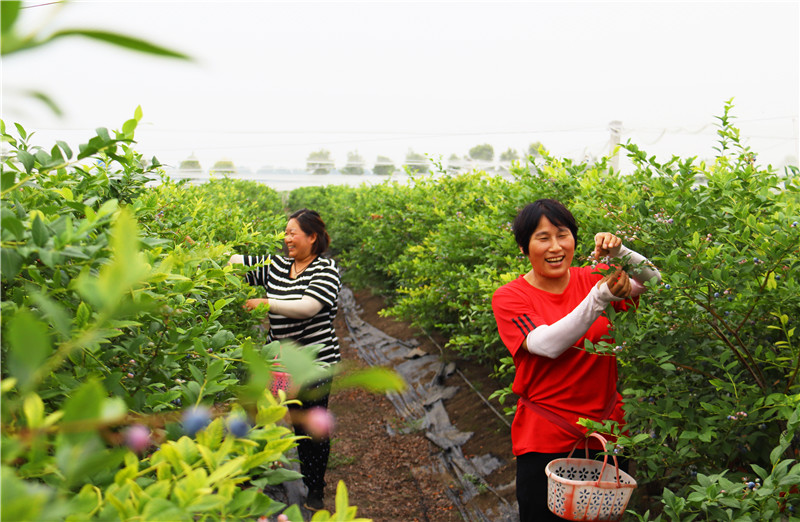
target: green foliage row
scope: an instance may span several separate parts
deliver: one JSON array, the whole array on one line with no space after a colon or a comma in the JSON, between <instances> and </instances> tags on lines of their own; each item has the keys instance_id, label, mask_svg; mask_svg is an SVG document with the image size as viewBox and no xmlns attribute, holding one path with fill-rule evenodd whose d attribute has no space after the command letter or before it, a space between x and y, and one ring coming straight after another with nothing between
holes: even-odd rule
<instances>
[{"instance_id":1,"label":"green foliage row","mask_svg":"<svg viewBox=\"0 0 800 522\"><path fill-rule=\"evenodd\" d=\"M514 363L500 343L490 305L492 291L531 268L514 241L509 225L522 205L545 196L559 199L576 215L580 228L575 262L588 265L595 232L610 231L623 237L625 244L649 257L662 271L663 282L643 296L636 313L615 316L615 341L586 348L618 355L628 430L617 443L635 460L640 502L659 497L672 507L662 512L661 504L638 506L639 513L652 506L654 517L681 520L710 516L712 504L726 513L725 519L758 520L778 507L783 517L800 508L796 486L800 476L796 414L800 405L800 347L797 342L796 319L800 314L800 288L793 274L800 268L800 177L795 167L780 173L758 164L756 153L742 144L727 103L718 124L719 144L713 161L674 157L662 164L630 142L620 147L636 167L630 175L612 171L606 158L590 165L553 157L546 152L512 168L513 182L475 172L453 177L437 164L438 175L413 178L408 184L297 189L289 196L293 206L316 207L327 221L348 283L379 288L392 302L387 313L448 335L450 347L468 357L496 363L496 374L510 385L494 394L503 402L514 404L510 389ZM718 498L698 501L697 482L752 481L761 481L746 503L732 500L741 490L722 487ZM669 499L686 498L682 505Z\"/></svg>"},{"instance_id":2,"label":"green foliage row","mask_svg":"<svg viewBox=\"0 0 800 522\"><path fill-rule=\"evenodd\" d=\"M142 115L140 109L115 133L101 128L77 153L61 140L48 150L33 144L32 135L16 124L16 137L0 121L0 133L13 152L3 160L0 182L2 193L2 412L2 518L9 520L92 519L199 520L237 519L278 514L287 507L245 484L251 480L257 487L297 479L286 454L298 438L279 422L287 413L285 395L279 401L266 391L271 375L269 363L279 353L277 343L266 345L260 317L241 308L246 299L258 295L226 261L233 249L276 250L286 218L278 193L257 183L219 179L197 187L164 180L154 188L147 185L160 173L158 160L145 161L133 148L135 130ZM310 350L281 349L283 364L299 383L322 374ZM401 385L394 376L381 373L359 375L357 381L384 389ZM354 515L342 486L342 501L337 496L337 520ZM247 422L245 435L229 427L234 418ZM303 520L296 506L285 511L292 521ZM145 431L145 441L129 439L137 426ZM320 512L315 521L331 515Z\"/></svg>"}]
</instances>

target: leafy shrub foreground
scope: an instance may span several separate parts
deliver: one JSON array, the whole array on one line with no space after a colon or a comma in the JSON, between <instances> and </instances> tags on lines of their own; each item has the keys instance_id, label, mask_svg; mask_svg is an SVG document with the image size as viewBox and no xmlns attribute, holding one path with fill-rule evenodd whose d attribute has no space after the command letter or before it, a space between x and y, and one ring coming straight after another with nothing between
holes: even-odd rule
<instances>
[{"instance_id":1,"label":"leafy shrub foreground","mask_svg":"<svg viewBox=\"0 0 800 522\"><path fill-rule=\"evenodd\" d=\"M60 140L49 151L32 144L32 136L19 124L14 137L0 121L0 133L13 152L3 159L0 175L2 232L2 509L3 520L210 520L255 518L284 513L293 521L303 520L300 511L269 498L257 487L297 479L287 455L298 439L281 421L287 412L285 395L278 400L265 391L271 377L270 362L278 352L277 344L266 345L259 317L243 310L241 303L257 294L232 267L223 266L231 249L244 247L270 251L278 244L286 218L277 192L255 183L221 179L201 186L177 185L166 179L157 187L146 186L159 172L158 160L146 161L133 148L134 131L142 114L140 110L115 133L102 129L76 152ZM281 361L299 382L327 371L313 363L313 353L283 348ZM379 371L354 377L380 391L402 385L393 374ZM340 484L335 519L353 520L357 509L348 505L346 488ZM313 520L327 520L331 514L319 511Z\"/></svg>"},{"instance_id":2,"label":"leafy shrub foreground","mask_svg":"<svg viewBox=\"0 0 800 522\"><path fill-rule=\"evenodd\" d=\"M795 323L800 314L800 284L794 275L800 267L800 177L795 167L780 173L758 164L757 154L742 144L727 103L718 125L719 145L713 161L674 157L662 164L630 142L621 147L636 166L627 176L611 170L606 158L589 165L547 155L514 167L515 180L508 181L477 172L456 176L445 175L417 177L407 185L385 183L379 186L302 188L289 194L292 207L309 206L321 211L330 229L348 283L380 289L391 301L388 313L448 335L450 348L479 361L497 363L496 372L509 386L494 395L512 405L510 386L513 363L500 343L489 303L493 290L530 269L513 240L509 224L523 204L545 196L559 199L572 210L581 226L575 261L588 263L595 231L615 231L634 249L648 256L662 270L663 282L643 297L637 313L614 317L616 342L586 348L617 355L621 370L621 389L625 398L627 427L616 448L634 459L639 486L629 516L644 520L796 520L800 502L800 441L798 419L800 412L800 350ZM607 431L619 431L615 426L592 426Z\"/></svg>"}]
</instances>

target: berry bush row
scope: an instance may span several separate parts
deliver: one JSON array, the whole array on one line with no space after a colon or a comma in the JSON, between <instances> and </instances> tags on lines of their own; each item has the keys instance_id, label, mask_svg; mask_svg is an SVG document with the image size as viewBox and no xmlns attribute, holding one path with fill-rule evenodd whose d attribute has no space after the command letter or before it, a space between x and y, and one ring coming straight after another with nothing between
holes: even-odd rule
<instances>
[{"instance_id":1,"label":"berry bush row","mask_svg":"<svg viewBox=\"0 0 800 522\"><path fill-rule=\"evenodd\" d=\"M800 508L798 415L800 411L800 347L795 326L800 313L800 286L795 275L800 267L800 175L794 166L780 172L758 163L758 155L745 145L733 123L732 102L727 102L717 124L718 144L711 160L674 157L661 163L631 142L620 147L636 168L625 175L611 169L607 157L591 164L556 158L546 152L512 168L512 181L477 172L450 176L434 161L434 175L417 176L407 184L387 183L378 186L302 188L290 193L290 205L316 207L326 216L346 281L355 286L369 286L385 294L391 305L385 312L448 336L450 348L469 358L495 364L495 374L508 385L493 395L514 410L510 386L513 364L500 343L490 306L493 290L530 269L514 242L509 224L523 204L545 196L560 199L576 215L580 228L575 262L589 264L593 233L603 230L619 234L627 245L649 257L662 271L663 281L642 298L637 313L614 316L614 341L586 348L618 356L628 424L617 445L633 459L639 486L630 516L643 520L771 520L794 517L794 510ZM607 431L620 431L614 426L592 426Z\"/></svg>"},{"instance_id":2,"label":"berry bush row","mask_svg":"<svg viewBox=\"0 0 800 522\"><path fill-rule=\"evenodd\" d=\"M260 318L241 308L245 300L258 295L226 261L232 249L276 251L286 218L280 195L264 185L222 178L196 187L162 178L157 159L147 160L134 150L134 133L142 114L139 108L118 132L99 128L96 136L75 150L61 140L49 149L34 144L34 134L17 124L13 131L0 121L0 134L12 152L3 158L0 179L2 194L2 384L2 520L224 520L265 517L282 513L295 522L303 519L297 506L288 507L264 494L261 487L299 478L286 455L298 438L281 422L287 411L287 397L276 398L266 391L278 346L266 345ZM287 348L281 349L285 366L299 382L320 374L311 354ZM337 496L337 516L353 519L356 508L349 506L343 483ZM400 385L392 375L361 376L378 390ZM331 514L320 511L313 520L326 520Z\"/></svg>"}]
</instances>

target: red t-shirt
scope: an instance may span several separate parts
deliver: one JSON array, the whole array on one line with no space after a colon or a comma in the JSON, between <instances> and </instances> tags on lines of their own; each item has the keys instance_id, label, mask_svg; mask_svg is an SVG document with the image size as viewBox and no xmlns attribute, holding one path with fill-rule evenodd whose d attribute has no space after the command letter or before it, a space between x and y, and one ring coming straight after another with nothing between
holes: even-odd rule
<instances>
[{"instance_id":1,"label":"red t-shirt","mask_svg":"<svg viewBox=\"0 0 800 522\"><path fill-rule=\"evenodd\" d=\"M533 287L522 276L501 287L493 295L492 306L502 341L512 354L516 369L512 391L547 409L572 423L582 417L598 420L613 399L616 403L611 419L623 424L622 398L616 389L617 369L615 356L591 354L583 349L585 339L595 343L604 340L611 342L608 330L609 322L605 314L601 315L578 342L555 359L532 354L523 345L529 332L538 326L551 324L561 319L578 305L602 277L593 267L570 267L570 282L563 294L554 294ZM516 414L512 426L513 454L520 455L530 452L553 453L571 451L576 439L574 435L518 402ZM625 302L614 302L614 307L619 310L627 309ZM594 445L589 446L600 450L599 443Z\"/></svg>"}]
</instances>

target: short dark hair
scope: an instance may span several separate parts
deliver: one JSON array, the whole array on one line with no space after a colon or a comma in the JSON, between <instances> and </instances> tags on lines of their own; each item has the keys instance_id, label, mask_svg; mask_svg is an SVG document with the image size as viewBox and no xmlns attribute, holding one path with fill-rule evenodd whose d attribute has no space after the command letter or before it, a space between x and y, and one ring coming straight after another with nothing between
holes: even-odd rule
<instances>
[{"instance_id":1,"label":"short dark hair","mask_svg":"<svg viewBox=\"0 0 800 522\"><path fill-rule=\"evenodd\" d=\"M578 237L578 227L575 219L571 212L560 202L554 199L539 199L520 210L513 223L513 230L516 242L527 256L529 252L529 246L531 237L538 226L543 215L552 223L557 226L566 226L570 231L577 247Z\"/></svg>"},{"instance_id":2,"label":"short dark hair","mask_svg":"<svg viewBox=\"0 0 800 522\"><path fill-rule=\"evenodd\" d=\"M317 238L312 247L312 253L316 255L321 255L327 250L331 240L326 228L326 226L319 213L316 211L303 208L292 213L288 219L296 219L301 229L308 235L316 234Z\"/></svg>"}]
</instances>

